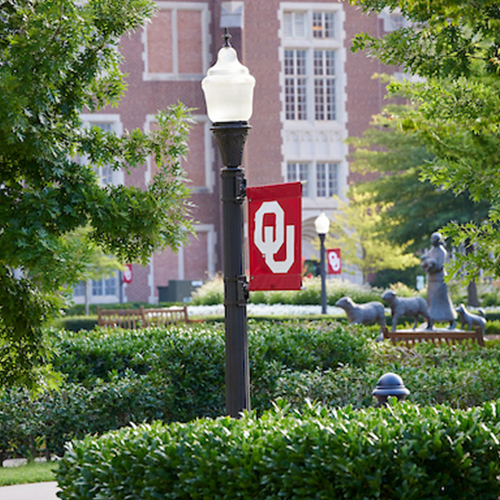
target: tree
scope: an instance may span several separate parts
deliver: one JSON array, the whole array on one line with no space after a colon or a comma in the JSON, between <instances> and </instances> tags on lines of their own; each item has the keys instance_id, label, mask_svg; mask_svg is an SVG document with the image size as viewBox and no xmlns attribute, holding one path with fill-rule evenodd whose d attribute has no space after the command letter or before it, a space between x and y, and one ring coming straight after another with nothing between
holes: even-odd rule
<instances>
[{"instance_id":1,"label":"tree","mask_svg":"<svg viewBox=\"0 0 500 500\"><path fill-rule=\"evenodd\" d=\"M451 274L468 281L477 276L481 268L494 276L500 276L500 234L498 230L500 207L500 178L497 161L500 139L500 6L494 0L432 0L350 0L366 10L379 12L386 8L390 10L398 9L412 23L379 39L366 34L359 34L354 41L353 50L366 49L374 57L379 57L384 63L402 65L408 73L422 77L419 82L393 81L388 87L390 95L404 96L416 106L401 121L402 130L417 134L435 158L423 168L423 177L439 188L458 194L468 191L474 201L486 201L491 203L487 220L480 224L472 222L452 222L443 230L444 234L451 237L455 245L473 246L474 251L459 257L451 267Z\"/></svg>"},{"instance_id":2,"label":"tree","mask_svg":"<svg viewBox=\"0 0 500 500\"><path fill-rule=\"evenodd\" d=\"M350 203L343 202L340 198L336 197L340 209L333 216L333 222L326 240L328 245L341 247L343 261L354 266L361 271L364 283L369 275L383 269L402 269L418 264L419 260L410 253L406 253L407 245L394 245L388 242L380 228L380 223L384 213L391 208L390 204L381 205L373 202L369 195L358 193L355 188L351 188L350 195Z\"/></svg>"},{"instance_id":3,"label":"tree","mask_svg":"<svg viewBox=\"0 0 500 500\"><path fill-rule=\"evenodd\" d=\"M426 163L433 161L434 157L427 149L416 133L409 131L405 133L401 129L401 122L405 114L412 109L404 105L388 105L381 114L374 116L371 126L364 133L362 137L352 137L348 141L355 149L351 156L353 160L350 164L351 170L362 173L380 173L377 177L357 184L357 190L370 196L374 203L391 204L381 215L381 225L380 230L384 230L388 240L395 244L408 246L408 251L417 252L429 246L430 235L451 221L462 223L472 221L479 223L487 217L489 202L474 203L467 192L456 195L451 191L445 191L432 184L429 180L421 179Z\"/></svg>"},{"instance_id":4,"label":"tree","mask_svg":"<svg viewBox=\"0 0 500 500\"><path fill-rule=\"evenodd\" d=\"M362 137L350 138L349 143L356 148L352 156L354 160L351 164L352 171L379 173L377 178L358 184L358 191L370 194L375 203L392 203L391 207L382 214L381 225L388 240L396 244L408 244L408 250L418 252L428 247L430 235L452 221L461 225L471 221L477 224L483 222L487 217L490 204L485 201L475 203L470 197L468 191L458 194L450 190L440 189L422 176L426 163L433 161L433 157L415 132L401 130L401 123L407 113L412 111L411 107L400 105L388 105L382 114L374 116L372 126L365 131ZM477 292L474 279L468 285L468 305L478 306ZM466 252L472 252L471 245L467 245Z\"/></svg>"},{"instance_id":5,"label":"tree","mask_svg":"<svg viewBox=\"0 0 500 500\"><path fill-rule=\"evenodd\" d=\"M154 11L154 3L147 0L52 0L18 0L0 5L0 184L0 386L20 381L28 385L37 383L37 367L45 358L42 324L62 306L65 291L84 277L90 253L77 239L69 237L82 227L89 227L89 240L121 261L146 263L153 250L169 246L176 250L186 239L186 232L191 230L188 196L180 161L186 150L186 139L189 127L188 110L180 104L158 114L159 129L148 134L135 130L120 137L95 127L84 130L80 117L83 110L97 111L107 105L116 105L125 89L118 46L120 37L146 22ZM93 168L105 165L128 171L144 163L152 155L159 170L145 190L135 187L99 185ZM85 156L89 161L81 162L76 159Z\"/></svg>"}]
</instances>

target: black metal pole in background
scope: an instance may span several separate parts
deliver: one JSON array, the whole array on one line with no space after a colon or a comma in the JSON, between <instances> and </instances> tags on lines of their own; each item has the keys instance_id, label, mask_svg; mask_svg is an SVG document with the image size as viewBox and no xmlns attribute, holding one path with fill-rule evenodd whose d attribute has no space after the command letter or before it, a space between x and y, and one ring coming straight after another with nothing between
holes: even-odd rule
<instances>
[{"instance_id":1,"label":"black metal pole in background","mask_svg":"<svg viewBox=\"0 0 500 500\"><path fill-rule=\"evenodd\" d=\"M327 313L327 305L326 286L326 282L325 243L325 234L319 234L320 242L320 260L321 282L321 311L322 315Z\"/></svg>"},{"instance_id":2,"label":"black metal pole in background","mask_svg":"<svg viewBox=\"0 0 500 500\"><path fill-rule=\"evenodd\" d=\"M247 122L229 122L225 123L214 123L211 129L219 147L224 167L221 172L222 184L223 219L223 244L225 301L225 358L226 414L238 419L242 410L250 410L250 384L247 329L247 318L248 286L245 273L244 263L243 204L246 192L246 182L243 171L240 167L242 161L243 149L250 126Z\"/></svg>"}]
</instances>

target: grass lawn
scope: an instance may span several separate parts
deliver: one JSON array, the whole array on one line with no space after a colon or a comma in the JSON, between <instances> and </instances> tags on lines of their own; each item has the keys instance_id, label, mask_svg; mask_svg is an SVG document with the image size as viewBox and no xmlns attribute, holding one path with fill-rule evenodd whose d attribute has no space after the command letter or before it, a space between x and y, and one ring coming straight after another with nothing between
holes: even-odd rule
<instances>
[{"instance_id":1,"label":"grass lawn","mask_svg":"<svg viewBox=\"0 0 500 500\"><path fill-rule=\"evenodd\" d=\"M53 481L55 480L54 472L58 465L57 462L36 462L15 467L0 467L0 486L5 486L9 485L31 483Z\"/></svg>"}]
</instances>

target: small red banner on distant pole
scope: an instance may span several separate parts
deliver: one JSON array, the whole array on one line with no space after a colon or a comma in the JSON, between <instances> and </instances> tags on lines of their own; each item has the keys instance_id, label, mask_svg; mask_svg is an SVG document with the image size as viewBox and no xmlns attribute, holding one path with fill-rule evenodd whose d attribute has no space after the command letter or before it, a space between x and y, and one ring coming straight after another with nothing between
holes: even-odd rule
<instances>
[{"instance_id":1,"label":"small red banner on distant pole","mask_svg":"<svg viewBox=\"0 0 500 500\"><path fill-rule=\"evenodd\" d=\"M249 243L250 277L249 290L300 290L302 283L301 230L302 204L302 186L300 182L290 183L247 188L247 193L249 212Z\"/></svg>"},{"instance_id":2,"label":"small red banner on distant pole","mask_svg":"<svg viewBox=\"0 0 500 500\"><path fill-rule=\"evenodd\" d=\"M334 249L326 249L327 262L327 266L328 274L342 274L341 255L341 248L336 248Z\"/></svg>"},{"instance_id":3,"label":"small red banner on distant pole","mask_svg":"<svg viewBox=\"0 0 500 500\"><path fill-rule=\"evenodd\" d=\"M133 276L132 270L132 266L131 264L127 264L126 263L125 268L123 271L123 282L128 284L132 282Z\"/></svg>"}]
</instances>

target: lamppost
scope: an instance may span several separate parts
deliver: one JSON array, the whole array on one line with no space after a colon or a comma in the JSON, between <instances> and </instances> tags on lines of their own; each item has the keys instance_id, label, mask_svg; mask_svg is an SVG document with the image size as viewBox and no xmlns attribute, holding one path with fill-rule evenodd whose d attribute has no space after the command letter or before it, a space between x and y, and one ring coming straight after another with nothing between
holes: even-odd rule
<instances>
[{"instance_id":1,"label":"lamppost","mask_svg":"<svg viewBox=\"0 0 500 500\"><path fill-rule=\"evenodd\" d=\"M223 219L223 243L225 300L225 362L226 412L232 417L238 418L242 410L250 410L250 385L247 328L247 315L248 285L244 271L243 244L243 202L245 198L246 182L241 166L244 145L250 127L248 121L252 113L253 91L256 80L238 60L236 52L229 43L230 36L226 28L224 45L219 51L216 64L208 70L207 75L201 83L205 97L208 115L213 124L211 129L218 145L222 158L223 168L221 172L222 184Z\"/></svg>"},{"instance_id":2,"label":"lamppost","mask_svg":"<svg viewBox=\"0 0 500 500\"><path fill-rule=\"evenodd\" d=\"M320 260L321 282L321 298L322 314L326 314L327 310L326 283L325 246L325 237L329 230L330 221L323 211L315 220L315 228L320 240Z\"/></svg>"}]
</instances>

